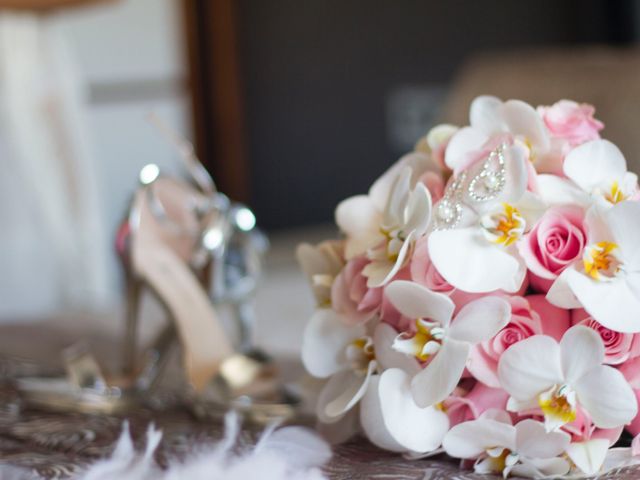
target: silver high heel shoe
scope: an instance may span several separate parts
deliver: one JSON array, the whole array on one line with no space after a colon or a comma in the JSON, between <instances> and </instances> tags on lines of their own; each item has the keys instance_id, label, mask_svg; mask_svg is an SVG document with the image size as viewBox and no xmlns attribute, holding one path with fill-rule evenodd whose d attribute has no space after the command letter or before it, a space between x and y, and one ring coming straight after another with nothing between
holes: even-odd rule
<instances>
[{"instance_id":1,"label":"silver high heel shoe","mask_svg":"<svg viewBox=\"0 0 640 480\"><path fill-rule=\"evenodd\" d=\"M248 302L256 286L266 239L254 229L255 219L246 207L230 203L223 195L207 201L214 206L211 211L195 208L201 201L191 202L192 225L203 224L196 245L189 241L185 249L186 239L194 239L193 231L185 227L190 213L178 212L170 213L176 188L169 180L159 177L147 185L135 200L129 222L131 235L129 268L133 277L154 293L164 305L172 321L167 328L175 327L182 347L187 378L194 388L189 396L189 403L199 417L218 418L229 408L239 410L253 421L264 422L276 418L290 418L295 412L296 399L282 385L276 369L268 357L255 349L233 347L207 294L206 287L212 292L214 304L227 303L236 311L244 311L245 317L238 317L241 343L250 346L247 322L252 320ZM135 312L131 313L129 325L134 324ZM165 194L174 191L174 195L161 195L163 189ZM181 213L182 223L175 222ZM135 341L129 350L136 351ZM194 191L196 199L202 194ZM134 363L130 370L138 370Z\"/></svg>"},{"instance_id":2,"label":"silver high heel shoe","mask_svg":"<svg viewBox=\"0 0 640 480\"><path fill-rule=\"evenodd\" d=\"M255 290L267 241L255 227L255 217L247 207L232 202L216 191L214 182L194 155L191 145L159 124L161 128L177 147L197 188L170 178L161 177L155 164L144 167L140 174L141 186L134 196L129 214L118 234L116 243L125 268L127 283L127 309L122 372L106 377L86 349L75 348L65 353L66 379L20 379L19 386L27 401L40 407L97 412L112 412L126 409L149 398L164 369L170 350L179 338L182 348L186 376L193 389L188 398L193 410L200 417L217 418L230 407L240 410L251 420L262 422L275 418L289 418L295 414L297 399L284 388L273 364L267 356L251 347L251 331L254 320L249 300ZM138 334L140 297L145 290L151 291L165 308L170 321L149 346L140 348ZM232 305L240 340L234 349L207 294L207 289L214 303Z\"/></svg>"},{"instance_id":3,"label":"silver high heel shoe","mask_svg":"<svg viewBox=\"0 0 640 480\"><path fill-rule=\"evenodd\" d=\"M194 383L203 385L208 377L216 372L216 363L234 352L205 294L198 295L201 285L186 265L195 249L200 248L201 232L205 225L213 224L217 211L209 205L210 200L185 183L156 175L152 179L148 170L141 171L141 187L135 193L129 213L116 238L116 247L125 267L127 291L127 312L122 354L123 364L119 371L105 372L84 345L73 345L62 353L66 374L58 377L37 378L32 377L15 379L24 400L30 405L47 409L110 413L122 411L144 402L148 399L162 374L170 351L175 344L176 331L191 341L189 351L193 353L194 359L185 360ZM182 329L177 329L171 321L148 346L141 347L138 337L140 297L145 290L150 290L172 315L183 317ZM190 330L203 332L218 343L214 348L204 340L189 334ZM166 272L181 278L180 282L161 278ZM193 308L185 304L192 301L191 296L196 296Z\"/></svg>"},{"instance_id":4,"label":"silver high heel shoe","mask_svg":"<svg viewBox=\"0 0 640 480\"><path fill-rule=\"evenodd\" d=\"M283 386L277 370L269 356L254 347L252 334L255 323L255 316L251 303L260 278L263 257L268 247L266 236L256 228L256 220L252 211L244 205L231 201L224 195L216 191L214 183L193 153L192 145L162 124L157 118L152 118L155 124L176 147L196 182L215 214L208 216L201 234L200 248L195 250L189 262L192 268L196 272L214 305L225 305L231 307L238 341L234 343L236 353L221 365L220 371L205 391L191 396L191 404L195 413L202 417L216 417L230 406L242 411L253 420L262 421L275 417L291 417L299 400Z\"/></svg>"}]
</instances>

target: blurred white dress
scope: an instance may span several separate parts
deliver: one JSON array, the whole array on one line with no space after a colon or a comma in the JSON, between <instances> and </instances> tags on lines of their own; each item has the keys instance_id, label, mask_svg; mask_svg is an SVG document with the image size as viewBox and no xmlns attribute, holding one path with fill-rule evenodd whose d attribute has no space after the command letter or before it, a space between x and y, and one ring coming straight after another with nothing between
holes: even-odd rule
<instances>
[{"instance_id":1,"label":"blurred white dress","mask_svg":"<svg viewBox=\"0 0 640 480\"><path fill-rule=\"evenodd\" d=\"M61 32L54 17L44 17L33 14L0 12L0 319L37 316L70 308L94 308L108 301L107 244L99 203L94 158L90 151L87 132L88 127L83 116L84 91L79 82Z\"/></svg>"}]
</instances>

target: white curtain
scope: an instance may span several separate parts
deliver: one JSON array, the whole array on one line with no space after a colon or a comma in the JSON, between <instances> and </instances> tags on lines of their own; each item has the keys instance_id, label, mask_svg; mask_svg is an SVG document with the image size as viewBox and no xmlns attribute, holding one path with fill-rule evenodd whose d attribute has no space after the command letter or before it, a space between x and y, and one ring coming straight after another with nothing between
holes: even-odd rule
<instances>
[{"instance_id":1,"label":"white curtain","mask_svg":"<svg viewBox=\"0 0 640 480\"><path fill-rule=\"evenodd\" d=\"M99 203L98 184L87 132L89 128L83 115L85 92L77 76L61 31L54 17L44 17L33 14L0 12L0 319L38 316L70 308L96 308L110 301L107 263L109 247Z\"/></svg>"}]
</instances>

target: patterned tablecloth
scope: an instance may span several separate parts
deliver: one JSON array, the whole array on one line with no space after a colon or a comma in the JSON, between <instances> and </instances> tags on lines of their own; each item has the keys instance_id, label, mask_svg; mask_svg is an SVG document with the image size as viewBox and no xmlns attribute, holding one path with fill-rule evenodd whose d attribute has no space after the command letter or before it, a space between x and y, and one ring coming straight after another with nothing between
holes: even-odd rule
<instances>
[{"instance_id":1,"label":"patterned tablecloth","mask_svg":"<svg viewBox=\"0 0 640 480\"><path fill-rule=\"evenodd\" d=\"M123 415L92 415L77 413L56 413L33 410L24 405L8 379L17 374L28 374L32 371L40 371L42 364L34 365L0 357L0 382L0 480L69 478L93 462L110 454L122 430L123 421L127 419L135 443L142 448L148 425L153 422L163 433L163 440L155 455L158 463L165 467L169 459L184 458L195 448L222 438L222 424L199 421L180 403L179 390L168 390L155 398L156 407L140 408ZM407 460L398 455L380 450L361 438L334 448L333 457L325 469L330 479L418 479L487 480L497 478L459 470L457 462L444 456L418 460ZM608 474L598 478L628 480L640 478L640 465ZM241 433L240 444L250 445L256 438L260 430L246 428Z\"/></svg>"},{"instance_id":2,"label":"patterned tablecloth","mask_svg":"<svg viewBox=\"0 0 640 480\"><path fill-rule=\"evenodd\" d=\"M150 409L139 409L125 416L91 415L75 413L52 413L20 408L12 388L2 387L0 391L0 478L12 480L66 478L81 470L95 460L109 455L121 431L124 418L129 421L132 435L136 443L144 442L146 427L152 422L163 431L163 440L157 452L157 461L165 466L169 458L183 458L196 446L217 440L223 435L221 425L200 422L195 419L183 408L175 406L161 412ZM489 477L459 470L456 462L446 457L409 461L397 455L380 450L361 439L335 448L332 460L326 467L327 475L333 479L430 479L487 480ZM600 478L629 480L640 478L640 467L606 475ZM256 430L247 429L241 433L241 443L249 444L255 439Z\"/></svg>"}]
</instances>

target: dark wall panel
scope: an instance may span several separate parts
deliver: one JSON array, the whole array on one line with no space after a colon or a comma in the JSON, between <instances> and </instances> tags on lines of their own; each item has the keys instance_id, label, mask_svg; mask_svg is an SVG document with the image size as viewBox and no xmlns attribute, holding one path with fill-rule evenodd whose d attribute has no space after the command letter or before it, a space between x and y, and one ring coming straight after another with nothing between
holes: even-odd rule
<instances>
[{"instance_id":1,"label":"dark wall panel","mask_svg":"<svg viewBox=\"0 0 640 480\"><path fill-rule=\"evenodd\" d=\"M240 0L238 12L240 43L248 132L252 203L262 224L269 228L297 225L330 220L335 203L346 196L365 191L367 186L397 157L386 138L385 99L398 85L448 85L462 61L477 51L524 46L608 41L611 35L608 20L613 14L605 1L508 0L478 1L266 0Z\"/></svg>"}]
</instances>

